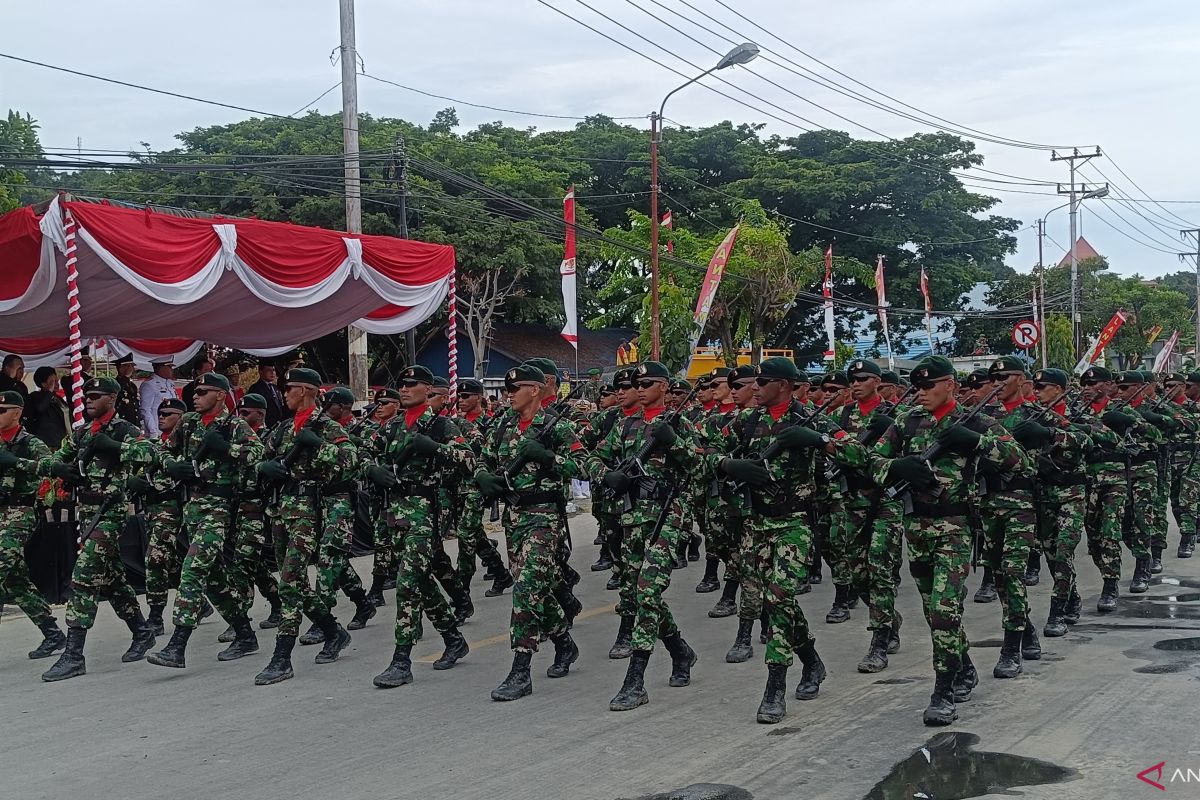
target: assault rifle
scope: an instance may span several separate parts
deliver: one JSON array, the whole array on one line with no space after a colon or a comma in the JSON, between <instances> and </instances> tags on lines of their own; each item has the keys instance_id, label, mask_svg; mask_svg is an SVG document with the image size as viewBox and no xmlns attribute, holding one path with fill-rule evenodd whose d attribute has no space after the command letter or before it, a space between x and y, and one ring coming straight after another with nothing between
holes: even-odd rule
<instances>
[{"instance_id":1,"label":"assault rifle","mask_svg":"<svg viewBox=\"0 0 1200 800\"><path fill-rule=\"evenodd\" d=\"M881 407L886 404L890 407L878 413L888 413L893 412L915 391L911 384L895 402L881 403ZM842 477L843 471L842 467L835 463L830 463L824 474L825 480L830 483L838 480ZM865 445L873 445L878 436L872 437L870 426L864 426L856 437L858 442Z\"/></svg>"},{"instance_id":2,"label":"assault rifle","mask_svg":"<svg viewBox=\"0 0 1200 800\"><path fill-rule=\"evenodd\" d=\"M627 512L633 509L632 490L640 480L648 477L645 468L645 463L654 453L658 446L658 442L653 437L647 436L646 440L638 451L621 463L615 470L625 474L631 479L630 488L623 495L623 509ZM693 387L691 391L679 404L663 413L658 420L657 425L672 425L699 390L699 385Z\"/></svg>"},{"instance_id":3,"label":"assault rifle","mask_svg":"<svg viewBox=\"0 0 1200 800\"><path fill-rule=\"evenodd\" d=\"M758 453L749 457L750 460L761 462L764 467L768 467L768 462L775 458L781 453L783 449L777 439L771 441L765 448ZM800 427L807 427L824 413L837 398L836 392L821 405L812 409L796 424ZM751 488L748 484L731 484L731 490L745 495L748 503ZM780 488L778 484L773 483L761 488L767 495L773 497L777 494Z\"/></svg>"},{"instance_id":4,"label":"assault rifle","mask_svg":"<svg viewBox=\"0 0 1200 800\"><path fill-rule=\"evenodd\" d=\"M552 405L558 406L545 420L542 426L533 435L532 439L545 447L549 442L549 438L559 423L570 410L569 402L582 392L584 384L580 384L566 396ZM507 466L501 474L505 482L506 491L502 498L510 507L518 502L518 494L513 486L513 480L527 464L527 460L518 454ZM499 515L498 498L493 504L493 512L498 520Z\"/></svg>"},{"instance_id":5,"label":"assault rifle","mask_svg":"<svg viewBox=\"0 0 1200 800\"><path fill-rule=\"evenodd\" d=\"M280 462L289 474L292 467L307 448L298 442L294 442ZM334 403L330 401L325 401L320 404L317 409L305 423L300 431L315 429L323 416L327 415L328 407ZM269 501L269 506L278 506L281 498L282 482L277 482L272 485Z\"/></svg>"}]
</instances>

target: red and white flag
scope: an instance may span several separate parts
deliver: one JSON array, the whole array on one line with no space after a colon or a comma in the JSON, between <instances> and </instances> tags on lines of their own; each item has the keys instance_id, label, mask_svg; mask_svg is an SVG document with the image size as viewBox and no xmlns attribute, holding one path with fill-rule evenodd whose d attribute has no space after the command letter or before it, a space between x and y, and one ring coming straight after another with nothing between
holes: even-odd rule
<instances>
[{"instance_id":1,"label":"red and white flag","mask_svg":"<svg viewBox=\"0 0 1200 800\"><path fill-rule=\"evenodd\" d=\"M1153 366L1153 372L1160 374L1169 370L1169 366L1170 358L1178 342L1180 334L1178 330L1175 330L1164 345L1156 357Z\"/></svg>"},{"instance_id":2,"label":"red and white flag","mask_svg":"<svg viewBox=\"0 0 1200 800\"><path fill-rule=\"evenodd\" d=\"M836 332L834 314L834 307L832 297L832 270L833 262L832 243L825 250L825 276L822 287L824 314L824 320L828 343L823 359L827 362L833 362L835 358Z\"/></svg>"},{"instance_id":3,"label":"red and white flag","mask_svg":"<svg viewBox=\"0 0 1200 800\"><path fill-rule=\"evenodd\" d=\"M570 186L564 200L564 219L566 226L566 233L564 255L560 268L566 321L561 334L577 351L578 339L576 293L576 240L574 187Z\"/></svg>"},{"instance_id":4,"label":"red and white flag","mask_svg":"<svg viewBox=\"0 0 1200 800\"><path fill-rule=\"evenodd\" d=\"M884 259L883 255L878 255L875 275L877 294L877 306L880 325L887 345L889 368L894 370L895 364L887 318L887 306L884 271Z\"/></svg>"},{"instance_id":5,"label":"red and white flag","mask_svg":"<svg viewBox=\"0 0 1200 800\"><path fill-rule=\"evenodd\" d=\"M935 351L931 315L932 308L931 303L927 275L924 266L922 266L920 276L920 289L924 299L925 321L927 333L931 356Z\"/></svg>"},{"instance_id":6,"label":"red and white flag","mask_svg":"<svg viewBox=\"0 0 1200 800\"><path fill-rule=\"evenodd\" d=\"M1079 375L1083 374L1112 340L1127 318L1127 314L1122 310L1117 310L1074 368L1074 372Z\"/></svg>"},{"instance_id":7,"label":"red and white flag","mask_svg":"<svg viewBox=\"0 0 1200 800\"><path fill-rule=\"evenodd\" d=\"M661 221L661 226L669 231L673 229L672 212L668 209L663 215ZM666 245L666 249L669 255L673 253L673 242L672 238L668 236Z\"/></svg>"}]
</instances>

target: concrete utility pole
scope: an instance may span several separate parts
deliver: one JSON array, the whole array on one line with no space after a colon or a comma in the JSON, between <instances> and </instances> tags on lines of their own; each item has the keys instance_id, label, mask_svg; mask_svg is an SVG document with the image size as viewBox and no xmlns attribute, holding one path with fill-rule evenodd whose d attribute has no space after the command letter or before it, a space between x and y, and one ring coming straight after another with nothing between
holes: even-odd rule
<instances>
[{"instance_id":1,"label":"concrete utility pole","mask_svg":"<svg viewBox=\"0 0 1200 800\"><path fill-rule=\"evenodd\" d=\"M398 226L400 238L409 239L406 204L408 187L407 180L407 168L408 164L405 141L403 136L397 135L395 142L395 176L397 181L398 195ZM415 329L411 328L405 331L405 340L406 356L408 364L415 364Z\"/></svg>"},{"instance_id":2,"label":"concrete utility pole","mask_svg":"<svg viewBox=\"0 0 1200 800\"><path fill-rule=\"evenodd\" d=\"M1189 257L1195 259L1196 275L1197 302L1196 307L1197 312L1196 329L1197 340L1194 354L1198 361L1197 368L1200 368L1200 229L1182 229L1179 234L1186 241L1190 237L1194 237L1196 241L1196 251L1192 253L1179 253L1179 259L1184 262Z\"/></svg>"},{"instance_id":3,"label":"concrete utility pole","mask_svg":"<svg viewBox=\"0 0 1200 800\"><path fill-rule=\"evenodd\" d=\"M355 43L354 0L339 0L341 88L343 105L343 121L346 228L349 233L362 233L357 99L357 53ZM347 330L350 388L358 399L366 399L368 393L367 332L350 325Z\"/></svg>"},{"instance_id":4,"label":"concrete utility pole","mask_svg":"<svg viewBox=\"0 0 1200 800\"><path fill-rule=\"evenodd\" d=\"M1047 335L1045 323L1045 293L1043 249L1045 232L1044 219L1037 219L1038 229L1038 280L1039 284L1038 293L1039 297L1038 312L1039 317L1036 321L1040 330L1040 351L1043 370L1048 367Z\"/></svg>"},{"instance_id":5,"label":"concrete utility pole","mask_svg":"<svg viewBox=\"0 0 1200 800\"><path fill-rule=\"evenodd\" d=\"M1077 229L1078 195L1089 191L1086 185L1077 191L1075 182L1076 162L1103 156L1098 146L1094 153L1081 154L1078 148L1074 148L1071 154L1059 155L1058 151L1052 151L1051 161L1068 161L1069 167L1070 185L1065 191L1061 183L1057 188L1058 194L1070 194L1070 253L1071 275L1071 315L1072 319L1074 356L1078 360L1082 351L1081 332L1081 319L1079 311L1080 300L1077 249Z\"/></svg>"}]
</instances>

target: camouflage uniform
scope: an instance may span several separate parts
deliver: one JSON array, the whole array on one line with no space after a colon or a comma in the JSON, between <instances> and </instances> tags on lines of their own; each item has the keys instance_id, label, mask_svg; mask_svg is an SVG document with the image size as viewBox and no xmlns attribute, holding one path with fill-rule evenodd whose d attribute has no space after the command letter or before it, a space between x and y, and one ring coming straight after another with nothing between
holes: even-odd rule
<instances>
[{"instance_id":1,"label":"camouflage uniform","mask_svg":"<svg viewBox=\"0 0 1200 800\"><path fill-rule=\"evenodd\" d=\"M1087 405L1080 416L1082 423L1088 425L1091 445L1086 455L1088 486L1084 525L1089 553L1103 580L1119 580L1121 573L1121 548L1129 490L1129 481L1120 435L1102 423L1099 418L1105 413L1108 403Z\"/></svg>"},{"instance_id":2,"label":"camouflage uniform","mask_svg":"<svg viewBox=\"0 0 1200 800\"><path fill-rule=\"evenodd\" d=\"M1127 413L1132 412L1139 421L1126 437L1125 442L1133 450L1129 453L1130 465L1130 487L1129 504L1126 509L1125 540L1136 559L1149 559L1157 545L1160 522L1158 516L1159 501L1159 448L1165 439L1162 433L1142 416L1141 397L1121 410Z\"/></svg>"},{"instance_id":3,"label":"camouflage uniform","mask_svg":"<svg viewBox=\"0 0 1200 800\"><path fill-rule=\"evenodd\" d=\"M144 511L150 528L146 564L146 599L151 609L151 617L159 620L168 600L168 590L177 588L182 561L180 541L182 518L180 509L181 491L163 469L163 460L168 453L169 441L161 438L149 443L153 459L144 476L151 484L151 489L143 499Z\"/></svg>"},{"instance_id":4,"label":"camouflage uniform","mask_svg":"<svg viewBox=\"0 0 1200 800\"><path fill-rule=\"evenodd\" d=\"M619 511L614 500L598 489L592 493L591 511L597 521L602 554L607 554L612 564L612 575L619 585L623 569L620 550L622 531L619 522ZM580 441L589 452L594 449L601 440L605 439L613 427L617 425L624 415L620 407L614 406L609 408L599 410L593 414L588 425L584 426L579 435Z\"/></svg>"},{"instance_id":5,"label":"camouflage uniform","mask_svg":"<svg viewBox=\"0 0 1200 800\"><path fill-rule=\"evenodd\" d=\"M478 488L473 481L468 480L461 483L455 502L458 509L457 532L458 544L457 573L464 590L468 591L476 570L476 555L500 584L505 583L502 577L507 571L497 548L487 537L483 524L484 502ZM466 441L478 455L482 450L487 431L495 420L482 414L474 422L465 416L459 416L456 421Z\"/></svg>"},{"instance_id":6,"label":"camouflage uniform","mask_svg":"<svg viewBox=\"0 0 1200 800\"><path fill-rule=\"evenodd\" d=\"M35 509L39 479L37 473L38 465L51 457L50 449L42 440L19 428L12 439L7 442L0 440L0 449L4 449L19 459L14 466L0 470L0 606L14 602L36 626L57 628L45 599L30 578L23 550L37 529L38 521Z\"/></svg>"},{"instance_id":7,"label":"camouflage uniform","mask_svg":"<svg viewBox=\"0 0 1200 800\"><path fill-rule=\"evenodd\" d=\"M1067 411L1064 405L1042 418L1042 424L1056 429L1059 437L1056 441L1032 453L1037 471L1038 501L1038 544L1045 556L1053 579L1052 600L1064 607L1077 594L1074 554L1083 536L1087 486L1085 457L1093 445L1091 426L1070 421L1062 416Z\"/></svg>"},{"instance_id":8,"label":"camouflage uniform","mask_svg":"<svg viewBox=\"0 0 1200 800\"><path fill-rule=\"evenodd\" d=\"M349 560L353 541L355 513L351 500L353 481L359 470L359 451L354 437L347 435L335 442L337 450L335 460L320 491L322 532L318 549L317 574L315 591L318 606L332 610L337 604L336 592L341 589L361 610L366 602L366 594L360 578Z\"/></svg>"},{"instance_id":9,"label":"camouflage uniform","mask_svg":"<svg viewBox=\"0 0 1200 800\"><path fill-rule=\"evenodd\" d=\"M242 612L248 615L253 603L255 585L274 611L280 610L280 604L277 581L271 572L266 557L267 529L264 491L252 466L244 470L239 495L239 505L236 517L233 556L228 568L228 579L231 587L240 598Z\"/></svg>"},{"instance_id":10,"label":"camouflage uniform","mask_svg":"<svg viewBox=\"0 0 1200 800\"><path fill-rule=\"evenodd\" d=\"M749 602L749 609L755 605L753 600L745 601L746 592L756 595L751 575L751 586L746 588L739 558L745 536L745 519L751 512L744 493L732 491L727 481L717 480L707 486L705 507L708 534L705 544L707 558L723 561L725 565L724 576L726 586L722 600L732 601L739 586L743 589L743 605ZM724 440L723 430L740 414L739 408L733 403L723 406L718 405L701 419L698 434L703 453L707 459L718 452L718 444ZM739 458L746 448L740 446L732 455ZM761 594L757 594L759 607L761 607Z\"/></svg>"},{"instance_id":11,"label":"camouflage uniform","mask_svg":"<svg viewBox=\"0 0 1200 800\"><path fill-rule=\"evenodd\" d=\"M1175 432L1172 451L1171 498L1172 511L1178 525L1181 541L1178 553L1180 557L1190 557L1197 532L1197 515L1200 511L1200 458L1196 457L1200 445L1200 406L1192 401L1168 403L1168 408L1182 424Z\"/></svg>"}]
</instances>

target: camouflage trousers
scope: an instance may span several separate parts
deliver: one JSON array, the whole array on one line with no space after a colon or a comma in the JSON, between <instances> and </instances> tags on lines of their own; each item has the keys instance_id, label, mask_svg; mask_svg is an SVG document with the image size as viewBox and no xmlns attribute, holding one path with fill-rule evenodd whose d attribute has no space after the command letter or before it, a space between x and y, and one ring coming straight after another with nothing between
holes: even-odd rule
<instances>
[{"instance_id":1,"label":"camouflage trousers","mask_svg":"<svg viewBox=\"0 0 1200 800\"><path fill-rule=\"evenodd\" d=\"M190 500L183 508L183 522L190 544L183 561L179 586L173 611L173 621L176 626L192 628L198 626L206 595L225 621L230 624L244 616L242 599L232 586L221 559L232 517L229 499L201 495Z\"/></svg>"},{"instance_id":2,"label":"camouflage trousers","mask_svg":"<svg viewBox=\"0 0 1200 800\"><path fill-rule=\"evenodd\" d=\"M1074 564L1074 555L1083 535L1085 507L1085 487L1080 485L1069 487L1044 487L1045 496L1038 515L1038 544L1046 559L1053 581L1052 598L1066 603L1076 582L1076 570Z\"/></svg>"},{"instance_id":3,"label":"camouflage trousers","mask_svg":"<svg viewBox=\"0 0 1200 800\"><path fill-rule=\"evenodd\" d=\"M1135 466L1129 492L1123 527L1123 538L1135 558L1148 559L1151 554L1151 547L1155 546L1156 528L1156 509L1158 490L1157 470L1154 464Z\"/></svg>"},{"instance_id":4,"label":"camouflage trousers","mask_svg":"<svg viewBox=\"0 0 1200 800\"><path fill-rule=\"evenodd\" d=\"M1187 470L1180 475L1173 499L1174 508L1173 510L1181 536L1193 536L1197 534L1197 516L1200 512L1200 475L1196 474L1196 470Z\"/></svg>"},{"instance_id":5,"label":"camouflage trousers","mask_svg":"<svg viewBox=\"0 0 1200 800\"><path fill-rule=\"evenodd\" d=\"M348 494L323 498L323 529L318 549L318 557L316 573L316 592L318 604L331 611L337 604L336 594L339 589L353 599L361 600L364 593L362 581L349 560L353 536L354 510Z\"/></svg>"},{"instance_id":6,"label":"camouflage trousers","mask_svg":"<svg viewBox=\"0 0 1200 800\"><path fill-rule=\"evenodd\" d=\"M907 515L904 520L911 574L922 598L922 609L931 632L935 672L958 672L961 668L963 655L969 650L969 643L962 622L963 605L971 555L971 533L966 517L925 518Z\"/></svg>"},{"instance_id":7,"label":"camouflage trousers","mask_svg":"<svg viewBox=\"0 0 1200 800\"><path fill-rule=\"evenodd\" d=\"M669 586L676 548L686 535L679 527L682 511L679 501L675 500L663 526L656 532L658 515L646 514L650 509L635 508L636 524L625 528L625 548L629 577L635 586L634 611L635 622L632 637L633 650L653 651L655 641L678 633L679 629L665 601L664 593Z\"/></svg>"},{"instance_id":8,"label":"camouflage trousers","mask_svg":"<svg viewBox=\"0 0 1200 800\"><path fill-rule=\"evenodd\" d=\"M850 561L850 552L852 548L850 537L843 524L845 516L843 499L837 498L818 501L814 534L820 549L820 553L829 567L832 581L835 585L848 586L852 583L852 573Z\"/></svg>"},{"instance_id":9,"label":"camouflage trousers","mask_svg":"<svg viewBox=\"0 0 1200 800\"><path fill-rule=\"evenodd\" d=\"M397 569L392 532L388 525L387 518L387 510L383 505L382 500L372 495L371 501L374 545L373 552L372 577L379 579L393 579L396 575Z\"/></svg>"},{"instance_id":10,"label":"camouflage trousers","mask_svg":"<svg viewBox=\"0 0 1200 800\"><path fill-rule=\"evenodd\" d=\"M1002 625L1005 630L1024 631L1030 608L1024 579L1031 549L1036 546L1036 511L1031 504L1025 507L1000 507L989 505L983 509L983 544L984 560L992 569L1002 610Z\"/></svg>"},{"instance_id":11,"label":"camouflage trousers","mask_svg":"<svg viewBox=\"0 0 1200 800\"><path fill-rule=\"evenodd\" d=\"M745 566L753 573L755 583L762 588L769 625L769 635L765 655L765 663L790 666L796 650L815 639L795 595L807 578L812 545L812 533L807 524L807 512L802 512L788 516L775 518L753 517L748 520L746 537L752 557Z\"/></svg>"},{"instance_id":12,"label":"camouflage trousers","mask_svg":"<svg viewBox=\"0 0 1200 800\"><path fill-rule=\"evenodd\" d=\"M739 517L728 520L728 524L738 534L737 547L733 555L734 571L739 582L738 613L739 619L745 621L759 620L762 616L764 588L761 581L762 575L757 568L758 546L749 533L756 520L756 517ZM730 577L728 568L726 578Z\"/></svg>"},{"instance_id":13,"label":"camouflage trousers","mask_svg":"<svg viewBox=\"0 0 1200 800\"><path fill-rule=\"evenodd\" d=\"M497 547L487 538L483 524L483 500L478 490L469 488L458 496L461 507L457 529L458 545L457 570L459 578L464 585L469 585L477 570L476 557L494 573L501 574L505 569Z\"/></svg>"},{"instance_id":14,"label":"camouflage trousers","mask_svg":"<svg viewBox=\"0 0 1200 800\"><path fill-rule=\"evenodd\" d=\"M1169 467L1166 471L1160 469L1156 483L1155 500L1152 509L1153 513L1151 523L1152 529L1151 546L1164 550L1167 544L1168 522L1168 512L1170 501L1171 482Z\"/></svg>"},{"instance_id":15,"label":"camouflage trousers","mask_svg":"<svg viewBox=\"0 0 1200 800\"><path fill-rule=\"evenodd\" d=\"M177 588L181 562L180 547L178 537L181 521L180 507L177 501L149 505L145 511L150 530L146 562L146 600L152 606L166 606L170 589Z\"/></svg>"},{"instance_id":16,"label":"camouflage trousers","mask_svg":"<svg viewBox=\"0 0 1200 800\"><path fill-rule=\"evenodd\" d=\"M44 597L31 580L24 553L24 547L36 530L37 522L36 511L32 507L0 506L0 606L14 602L34 624L39 624L50 617L49 607Z\"/></svg>"},{"instance_id":17,"label":"camouflage trousers","mask_svg":"<svg viewBox=\"0 0 1200 800\"><path fill-rule=\"evenodd\" d=\"M1127 500L1127 489L1125 485L1108 482L1095 482L1087 493L1084 522L1088 552L1103 579L1119 580L1121 574L1123 522Z\"/></svg>"},{"instance_id":18,"label":"camouflage trousers","mask_svg":"<svg viewBox=\"0 0 1200 800\"><path fill-rule=\"evenodd\" d=\"M440 539L435 543L437 528L433 517L434 509L428 500L419 496L410 496L402 498L394 498L389 511L389 521L394 531L393 545L398 561L397 594L396 599L397 611L395 637L396 646L410 646L420 638L422 612L427 615L437 631L443 633L455 628L455 618L450 606L439 588L434 575L434 563L435 550L442 552Z\"/></svg>"},{"instance_id":19,"label":"camouflage trousers","mask_svg":"<svg viewBox=\"0 0 1200 800\"><path fill-rule=\"evenodd\" d=\"M88 629L94 625L99 601L105 598L109 601L118 617L126 621L135 619L140 612L136 595L126 580L124 566L120 557L119 538L125 523L126 513L123 506L117 506L106 513L84 544L74 565L71 584L71 595L66 608L67 626ZM85 505L79 508L78 517L83 525L87 525L99 510L99 506Z\"/></svg>"},{"instance_id":20,"label":"camouflage trousers","mask_svg":"<svg viewBox=\"0 0 1200 800\"><path fill-rule=\"evenodd\" d=\"M537 652L539 641L557 636L567 630L567 622L556 592L563 580L559 562L562 534L557 511L522 510L518 514L514 527L522 530L517 537L522 543L513 565L515 580L512 597L512 610L510 620L510 644L514 652Z\"/></svg>"},{"instance_id":21,"label":"camouflage trousers","mask_svg":"<svg viewBox=\"0 0 1200 800\"><path fill-rule=\"evenodd\" d=\"M231 587L240 600L242 612L248 615L253 603L255 585L273 608L279 606L278 583L271 573L265 556L266 538L266 528L261 502L241 502L236 522L236 533L232 555L227 568L228 579Z\"/></svg>"},{"instance_id":22,"label":"camouflage trousers","mask_svg":"<svg viewBox=\"0 0 1200 800\"><path fill-rule=\"evenodd\" d=\"M870 611L868 629L873 630L885 625L892 625L896 618L895 602L899 585L898 574L902 558L903 537L902 510L898 502L878 500L874 503L853 501L846 502L843 525L850 543L849 556L853 588L856 594L863 599Z\"/></svg>"},{"instance_id":23,"label":"camouflage trousers","mask_svg":"<svg viewBox=\"0 0 1200 800\"><path fill-rule=\"evenodd\" d=\"M738 581L740 577L737 555L741 541L742 518L729 515L724 505L716 507L710 506L707 513L707 532L705 544L705 552L708 558L715 558L725 563L724 579Z\"/></svg>"},{"instance_id":24,"label":"camouflage trousers","mask_svg":"<svg viewBox=\"0 0 1200 800\"><path fill-rule=\"evenodd\" d=\"M319 544L320 532L320 520L314 512L312 497L284 495L272 518L272 534L279 573L278 591L281 608L281 623L277 631L278 636L298 636L303 614L312 615L330 611L320 601L309 582L308 567Z\"/></svg>"}]
</instances>

